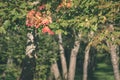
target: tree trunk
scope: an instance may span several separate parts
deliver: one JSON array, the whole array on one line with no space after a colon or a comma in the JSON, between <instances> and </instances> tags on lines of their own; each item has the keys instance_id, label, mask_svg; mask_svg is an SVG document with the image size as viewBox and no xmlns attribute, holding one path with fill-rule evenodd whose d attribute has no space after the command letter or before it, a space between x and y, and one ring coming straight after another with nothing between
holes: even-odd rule
<instances>
[{"instance_id":1,"label":"tree trunk","mask_svg":"<svg viewBox=\"0 0 120 80\"><path fill-rule=\"evenodd\" d=\"M86 47L85 52L84 62L83 69L83 80L87 80L88 76L88 70L89 58L90 47L89 43Z\"/></svg>"},{"instance_id":2,"label":"tree trunk","mask_svg":"<svg viewBox=\"0 0 120 80\"><path fill-rule=\"evenodd\" d=\"M75 40L74 46L71 52L70 61L69 67L68 80L74 80L75 74L76 64L76 60L79 49L80 45L81 34L78 34L78 35Z\"/></svg>"},{"instance_id":3,"label":"tree trunk","mask_svg":"<svg viewBox=\"0 0 120 80\"><path fill-rule=\"evenodd\" d=\"M34 54L35 56L35 50L36 46L34 41L35 37L34 33L35 35L34 31L32 31L30 30L27 34L27 38L28 38L27 42L26 51L26 56L24 60L23 59L22 70L19 80L33 80L35 71L36 63L35 58Z\"/></svg>"},{"instance_id":4,"label":"tree trunk","mask_svg":"<svg viewBox=\"0 0 120 80\"><path fill-rule=\"evenodd\" d=\"M55 79L56 80L62 80L60 74L58 67L58 65L56 61L52 64L52 69Z\"/></svg>"},{"instance_id":5,"label":"tree trunk","mask_svg":"<svg viewBox=\"0 0 120 80\"><path fill-rule=\"evenodd\" d=\"M54 76L52 68L52 65L50 68L50 73L47 79L48 80L54 80Z\"/></svg>"},{"instance_id":6,"label":"tree trunk","mask_svg":"<svg viewBox=\"0 0 120 80\"><path fill-rule=\"evenodd\" d=\"M67 80L67 67L65 55L63 46L62 43L63 45L62 38L62 34L58 34L59 42L59 44L60 56L62 68L63 74L62 72L63 78L65 80Z\"/></svg>"},{"instance_id":7,"label":"tree trunk","mask_svg":"<svg viewBox=\"0 0 120 80\"><path fill-rule=\"evenodd\" d=\"M119 67L119 63L117 51L117 45L111 43L107 43L107 45L108 45L111 57L112 67L113 65L114 76L115 80L120 80Z\"/></svg>"},{"instance_id":8,"label":"tree trunk","mask_svg":"<svg viewBox=\"0 0 120 80\"><path fill-rule=\"evenodd\" d=\"M117 46L114 42L115 40L113 36L111 39L111 42L106 41L108 42L106 42L109 49L110 54L111 58L111 60L113 68L114 76L115 80L120 80L119 67L119 60L118 55L119 55L117 51ZM110 33L112 33L114 30L114 26L111 24L110 24L107 29L109 32Z\"/></svg>"}]
</instances>

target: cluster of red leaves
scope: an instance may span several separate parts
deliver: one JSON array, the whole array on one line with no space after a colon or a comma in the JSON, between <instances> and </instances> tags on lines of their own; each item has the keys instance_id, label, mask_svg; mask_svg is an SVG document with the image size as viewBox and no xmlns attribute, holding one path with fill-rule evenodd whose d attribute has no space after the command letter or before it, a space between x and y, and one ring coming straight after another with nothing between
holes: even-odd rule
<instances>
[{"instance_id":1,"label":"cluster of red leaves","mask_svg":"<svg viewBox=\"0 0 120 80\"><path fill-rule=\"evenodd\" d=\"M43 26L42 32L44 33L48 33L48 34L52 35L55 33L53 32L52 32L48 26L51 22L52 24L52 18L51 17L46 15L41 15L43 14L39 12L34 10L30 10L32 11L29 11L26 17L26 24L28 27L32 27L39 28L41 26ZM44 10L44 6L43 6L38 7L42 10L43 8Z\"/></svg>"},{"instance_id":2,"label":"cluster of red leaves","mask_svg":"<svg viewBox=\"0 0 120 80\"><path fill-rule=\"evenodd\" d=\"M54 32L50 30L51 29L47 26L44 26L44 28L42 28L42 32L45 33L47 33L51 35L54 35Z\"/></svg>"},{"instance_id":3,"label":"cluster of red leaves","mask_svg":"<svg viewBox=\"0 0 120 80\"><path fill-rule=\"evenodd\" d=\"M52 18L51 17L41 13L42 12L34 11L36 10L33 10L29 11L26 17L26 24L28 27L32 27L39 28L41 26L43 26L42 31L43 33L47 33L51 35L54 35L54 32L50 30L51 29L47 26L51 23L52 23ZM60 6L59 4L56 10L57 11L58 11L62 8L64 7L69 8L71 8L72 4L72 1L71 0L67 0L66 2L66 0L62 0L62 3L61 1ZM46 8L45 4L40 5L42 6L38 6L38 8L40 11L45 9Z\"/></svg>"}]
</instances>

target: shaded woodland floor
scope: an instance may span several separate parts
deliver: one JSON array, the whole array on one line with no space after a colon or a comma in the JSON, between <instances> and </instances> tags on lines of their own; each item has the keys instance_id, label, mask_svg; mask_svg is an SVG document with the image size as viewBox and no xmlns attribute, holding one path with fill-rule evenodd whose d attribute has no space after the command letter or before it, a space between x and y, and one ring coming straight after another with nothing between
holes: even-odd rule
<instances>
[{"instance_id":1,"label":"shaded woodland floor","mask_svg":"<svg viewBox=\"0 0 120 80\"><path fill-rule=\"evenodd\" d=\"M111 61L109 55L101 54L99 54L96 56L100 58L97 58L96 62L97 62L95 66L95 68L93 72L91 73L89 73L89 75L88 80L114 80L114 77L112 65L110 61ZM82 80L82 76L83 76L81 71L80 70L76 70L76 75L75 80Z\"/></svg>"}]
</instances>

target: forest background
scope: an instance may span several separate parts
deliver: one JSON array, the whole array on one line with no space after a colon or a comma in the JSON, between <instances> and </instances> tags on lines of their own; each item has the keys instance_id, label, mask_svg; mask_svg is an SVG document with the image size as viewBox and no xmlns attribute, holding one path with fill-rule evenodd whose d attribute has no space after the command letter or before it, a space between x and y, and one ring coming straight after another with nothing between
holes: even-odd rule
<instances>
[{"instance_id":1,"label":"forest background","mask_svg":"<svg viewBox=\"0 0 120 80\"><path fill-rule=\"evenodd\" d=\"M119 62L120 54L120 0L0 0L0 80L120 80L120 69L119 65L120 61Z\"/></svg>"}]
</instances>

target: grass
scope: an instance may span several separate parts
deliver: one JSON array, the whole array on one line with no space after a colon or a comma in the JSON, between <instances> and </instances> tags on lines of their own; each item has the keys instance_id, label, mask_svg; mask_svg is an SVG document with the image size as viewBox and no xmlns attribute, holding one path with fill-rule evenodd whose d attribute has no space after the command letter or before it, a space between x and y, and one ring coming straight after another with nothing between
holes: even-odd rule
<instances>
[{"instance_id":1,"label":"grass","mask_svg":"<svg viewBox=\"0 0 120 80\"><path fill-rule=\"evenodd\" d=\"M109 65L105 63L99 63L98 62L97 67L94 73L94 78L97 80L114 80L114 76L112 66L113 65Z\"/></svg>"}]
</instances>

